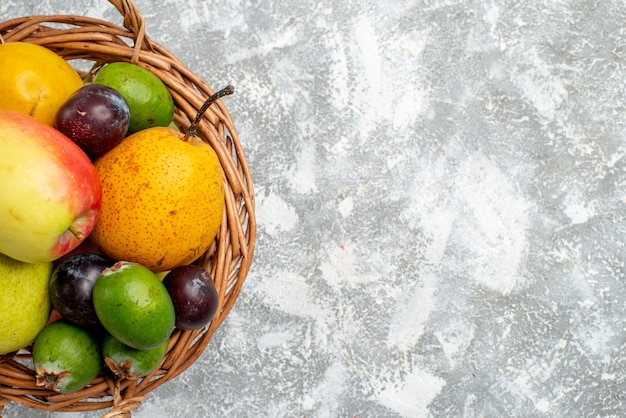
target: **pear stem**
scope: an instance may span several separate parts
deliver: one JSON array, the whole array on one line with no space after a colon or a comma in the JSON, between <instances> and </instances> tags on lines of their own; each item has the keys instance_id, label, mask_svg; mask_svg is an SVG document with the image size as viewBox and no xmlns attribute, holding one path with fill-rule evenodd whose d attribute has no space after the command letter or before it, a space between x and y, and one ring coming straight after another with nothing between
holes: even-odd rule
<instances>
[{"instance_id":1,"label":"pear stem","mask_svg":"<svg viewBox=\"0 0 626 418\"><path fill-rule=\"evenodd\" d=\"M204 114L209 107L215 102L221 98L225 96L233 94L235 88L231 85L228 86L216 92L207 99L203 104L199 110L194 120L191 124L187 131L182 139L184 141L188 141L190 136L194 136L199 125L201 119Z\"/></svg>"}]
</instances>

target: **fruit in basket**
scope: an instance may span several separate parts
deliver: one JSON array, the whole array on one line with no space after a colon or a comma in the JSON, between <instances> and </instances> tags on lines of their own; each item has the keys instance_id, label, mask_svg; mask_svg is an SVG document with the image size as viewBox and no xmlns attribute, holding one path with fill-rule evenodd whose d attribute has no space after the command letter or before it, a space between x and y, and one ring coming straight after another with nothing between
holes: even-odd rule
<instances>
[{"instance_id":1,"label":"fruit in basket","mask_svg":"<svg viewBox=\"0 0 626 418\"><path fill-rule=\"evenodd\" d=\"M42 46L25 42L8 42L0 45L0 110L13 110L29 115L46 124L53 125L55 114L63 102L78 89L83 86L83 82L79 75L68 63L55 53Z\"/></svg>"},{"instance_id":2,"label":"fruit in basket","mask_svg":"<svg viewBox=\"0 0 626 418\"><path fill-rule=\"evenodd\" d=\"M174 112L174 103L171 95L164 83L156 75L136 64L125 62L113 62L102 67L96 74L93 81L96 84L106 85L121 93L128 104L130 111L130 125L127 133L131 134L147 128L159 126L167 127L172 121Z\"/></svg>"},{"instance_id":3,"label":"fruit in basket","mask_svg":"<svg viewBox=\"0 0 626 418\"><path fill-rule=\"evenodd\" d=\"M118 377L124 379L131 379L146 376L158 367L166 355L169 344L169 337L158 346L150 350L138 350L130 347L122 343L111 335L107 334L103 339L102 350L105 365Z\"/></svg>"},{"instance_id":4,"label":"fruit in basket","mask_svg":"<svg viewBox=\"0 0 626 418\"><path fill-rule=\"evenodd\" d=\"M142 130L128 137L116 147L95 161L95 166L102 183L103 191L102 208L98 222L89 238L102 253L113 259L137 262L156 272L169 270L177 266L189 264L205 252L213 243L221 223L224 209L224 181L221 165L216 153L209 145L193 135L200 118L208 106L220 97L233 92L232 87L228 87L210 97L199 111L196 119L185 134L166 127L159 127Z\"/></svg>"},{"instance_id":5,"label":"fruit in basket","mask_svg":"<svg viewBox=\"0 0 626 418\"><path fill-rule=\"evenodd\" d=\"M191 138L189 142L181 140L183 135L168 128L151 128L127 137L122 143L96 161L95 166L103 186L102 212L92 234L91 239L103 253L114 259L138 262L155 271L161 271L189 263L201 255L213 242L222 219L224 205L223 176L219 161L215 153L209 145L196 138Z\"/></svg>"},{"instance_id":6,"label":"fruit in basket","mask_svg":"<svg viewBox=\"0 0 626 418\"><path fill-rule=\"evenodd\" d=\"M195 265L186 265L174 268L167 274L163 280L164 285L168 291L173 302L176 315L176 326L181 329L189 330L202 328L209 323L216 313L219 302L219 297L212 279L208 272L202 267Z\"/></svg>"},{"instance_id":7,"label":"fruit in basket","mask_svg":"<svg viewBox=\"0 0 626 418\"><path fill-rule=\"evenodd\" d=\"M215 238L222 219L224 204L223 176L221 166L215 153L209 145L196 138L191 138L189 142L181 140L183 135L168 128L159 127L141 131L128 137L120 144L97 160L95 166L102 183L103 194L101 215L90 238L103 253L113 259L139 262L154 271L169 270L174 267L190 263L207 250Z\"/></svg>"},{"instance_id":8,"label":"fruit in basket","mask_svg":"<svg viewBox=\"0 0 626 418\"><path fill-rule=\"evenodd\" d=\"M103 364L100 345L95 335L85 329L64 320L58 320L45 327L36 338L33 345L32 354L33 363L36 374L36 385L62 393L71 393L86 387L98 374L102 368Z\"/></svg>"},{"instance_id":9,"label":"fruit in basket","mask_svg":"<svg viewBox=\"0 0 626 418\"><path fill-rule=\"evenodd\" d=\"M0 254L0 309L0 356L20 349L33 342L38 333L45 327L51 309L48 286L53 266L52 262L32 263L25 263Z\"/></svg>"},{"instance_id":10,"label":"fruit in basket","mask_svg":"<svg viewBox=\"0 0 626 418\"><path fill-rule=\"evenodd\" d=\"M104 269L112 266L114 262L99 254L84 252L67 257L55 267L50 280L50 298L54 307L65 319L76 324L86 326L92 326L100 324L93 305L92 294L93 286Z\"/></svg>"},{"instance_id":11,"label":"fruit in basket","mask_svg":"<svg viewBox=\"0 0 626 418\"><path fill-rule=\"evenodd\" d=\"M154 273L140 264L121 261L109 268L105 269L95 283L92 296L95 310L100 322L107 331L122 343L138 350L148 350L156 348L171 334L175 326L175 312L171 299L164 286Z\"/></svg>"},{"instance_id":12,"label":"fruit in basket","mask_svg":"<svg viewBox=\"0 0 626 418\"><path fill-rule=\"evenodd\" d=\"M72 141L55 129L38 121L32 117L13 111L0 111L0 183L4 185L0 189L0 252L19 260L29 262L38 262L55 260L75 248L91 233L100 211L101 197L101 186L96 170L87 155Z\"/></svg>"},{"instance_id":13,"label":"fruit in basket","mask_svg":"<svg viewBox=\"0 0 626 418\"><path fill-rule=\"evenodd\" d=\"M129 107L121 94L108 86L93 84L88 84L76 91L60 108L55 117L55 127L78 145L90 158L94 159L108 151L121 142L127 134L130 117Z\"/></svg>"}]
</instances>

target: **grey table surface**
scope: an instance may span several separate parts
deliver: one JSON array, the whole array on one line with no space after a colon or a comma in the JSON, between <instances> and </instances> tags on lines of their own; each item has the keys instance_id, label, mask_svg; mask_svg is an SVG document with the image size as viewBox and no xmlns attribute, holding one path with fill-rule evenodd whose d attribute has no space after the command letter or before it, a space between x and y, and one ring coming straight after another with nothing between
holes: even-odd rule
<instances>
[{"instance_id":1,"label":"grey table surface","mask_svg":"<svg viewBox=\"0 0 626 418\"><path fill-rule=\"evenodd\" d=\"M626 417L625 249L626 216L626 7L623 1L546 0L540 1L369 0L305 1L136 0L153 39L167 47L213 87L235 84L237 95L227 98L254 176L259 232L254 264L235 307L198 361L181 376L151 393L135 417ZM88 15L122 23L114 8L104 0L0 0L1 18L56 13ZM32 411L10 403L4 417L97 417L100 413L60 414Z\"/></svg>"}]
</instances>

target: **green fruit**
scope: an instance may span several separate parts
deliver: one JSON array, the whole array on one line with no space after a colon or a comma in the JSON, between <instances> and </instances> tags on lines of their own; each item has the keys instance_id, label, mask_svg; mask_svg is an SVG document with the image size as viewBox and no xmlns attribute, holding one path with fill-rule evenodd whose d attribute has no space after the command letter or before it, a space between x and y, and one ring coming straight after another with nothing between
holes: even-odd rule
<instances>
[{"instance_id":1,"label":"green fruit","mask_svg":"<svg viewBox=\"0 0 626 418\"><path fill-rule=\"evenodd\" d=\"M15 260L0 253L0 316L0 355L16 351L30 344L47 323L51 308L49 293L49 282L53 267L53 262L29 263Z\"/></svg>"},{"instance_id":2,"label":"green fruit","mask_svg":"<svg viewBox=\"0 0 626 418\"><path fill-rule=\"evenodd\" d=\"M144 377L156 369L166 355L169 343L169 337L162 344L151 350L137 350L122 343L110 334L107 334L104 338L102 349L105 365L117 376L124 379L131 378Z\"/></svg>"},{"instance_id":3,"label":"green fruit","mask_svg":"<svg viewBox=\"0 0 626 418\"><path fill-rule=\"evenodd\" d=\"M75 392L87 386L100 372L103 362L99 343L93 334L86 330L63 320L58 320L45 327L40 333L35 340L32 353L37 385L63 393Z\"/></svg>"},{"instance_id":4,"label":"green fruit","mask_svg":"<svg viewBox=\"0 0 626 418\"><path fill-rule=\"evenodd\" d=\"M115 62L102 67L95 76L93 83L107 86L116 90L123 96L127 103L130 111L130 121L128 131L128 135L147 128L158 126L166 127L173 121L174 105L171 94L163 82L154 74L138 65L126 62Z\"/></svg>"},{"instance_id":5,"label":"green fruit","mask_svg":"<svg viewBox=\"0 0 626 418\"><path fill-rule=\"evenodd\" d=\"M138 350L148 350L153 349L162 344L171 334L175 326L175 313L172 301L165 287L153 272L140 264L122 261L109 268L105 269L95 283L92 294L93 304L99 320L106 330L122 343Z\"/></svg>"}]
</instances>

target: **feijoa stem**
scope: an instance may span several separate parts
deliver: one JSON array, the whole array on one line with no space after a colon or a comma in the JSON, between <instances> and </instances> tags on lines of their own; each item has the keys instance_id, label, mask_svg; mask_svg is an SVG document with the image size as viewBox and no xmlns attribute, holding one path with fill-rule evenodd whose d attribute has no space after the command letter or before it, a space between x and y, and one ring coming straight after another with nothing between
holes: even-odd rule
<instances>
[{"instance_id":1,"label":"feijoa stem","mask_svg":"<svg viewBox=\"0 0 626 418\"><path fill-rule=\"evenodd\" d=\"M114 360L109 357L105 357L104 361L106 365L114 374L116 376L123 379L137 379L139 376L132 374L132 367L133 365L131 361L127 360L123 361L118 365Z\"/></svg>"},{"instance_id":2,"label":"feijoa stem","mask_svg":"<svg viewBox=\"0 0 626 418\"><path fill-rule=\"evenodd\" d=\"M50 372L46 370L39 366L36 371L36 385L48 389L55 390L62 380L71 375L70 371L63 371L58 373Z\"/></svg>"},{"instance_id":3,"label":"feijoa stem","mask_svg":"<svg viewBox=\"0 0 626 418\"><path fill-rule=\"evenodd\" d=\"M234 93L234 88L232 85L228 85L228 86L216 92L207 99L203 104L199 110L194 120L191 124L187 131L182 139L184 141L188 141L189 137L194 136L199 124L202 117L208 108L215 102L221 98Z\"/></svg>"}]
</instances>

